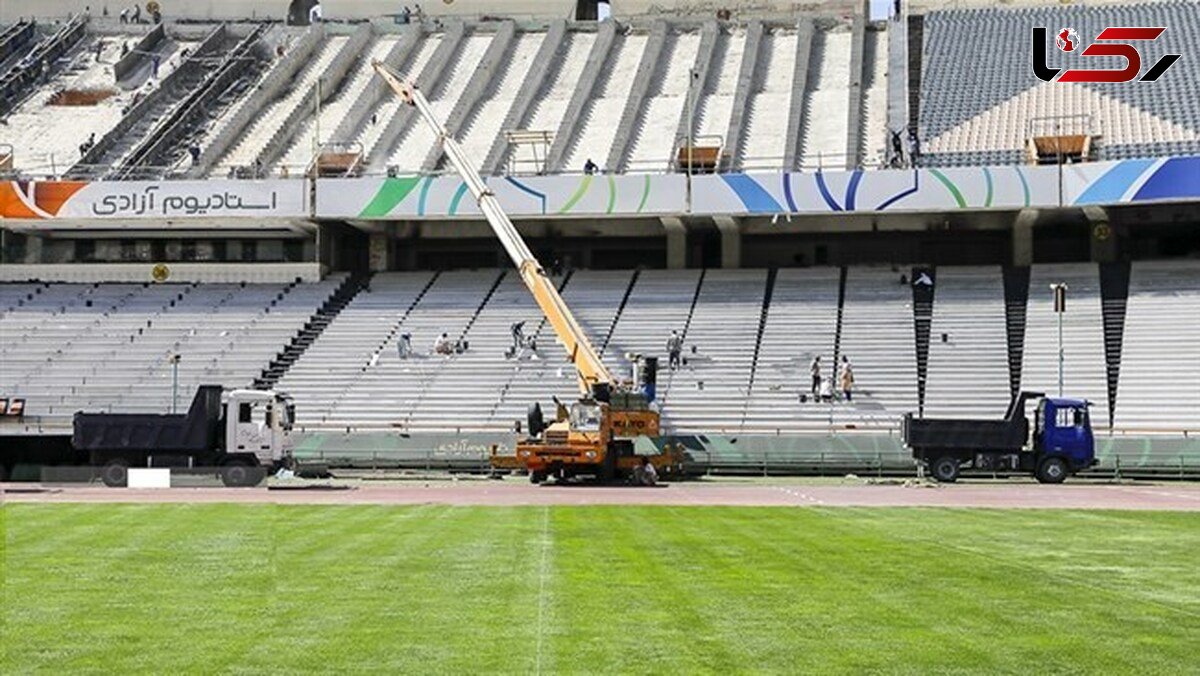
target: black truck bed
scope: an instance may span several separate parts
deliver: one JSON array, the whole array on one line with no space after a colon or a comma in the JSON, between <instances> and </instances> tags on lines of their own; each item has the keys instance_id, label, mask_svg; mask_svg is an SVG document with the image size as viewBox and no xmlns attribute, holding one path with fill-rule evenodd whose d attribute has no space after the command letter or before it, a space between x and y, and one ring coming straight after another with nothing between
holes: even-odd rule
<instances>
[{"instance_id":1,"label":"black truck bed","mask_svg":"<svg viewBox=\"0 0 1200 676\"><path fill-rule=\"evenodd\" d=\"M908 413L903 420L902 434L904 443L914 450L1016 451L1023 448L1028 437L1028 422L1023 417L1012 420L944 419L915 418Z\"/></svg>"},{"instance_id":2,"label":"black truck bed","mask_svg":"<svg viewBox=\"0 0 1200 676\"><path fill-rule=\"evenodd\" d=\"M204 385L199 387L187 414L181 415L91 413L75 413L72 445L79 451L120 451L131 450L164 452L201 453L212 450L219 444L221 428L221 386Z\"/></svg>"},{"instance_id":3,"label":"black truck bed","mask_svg":"<svg viewBox=\"0 0 1200 676\"><path fill-rule=\"evenodd\" d=\"M1026 402L1045 396L1039 392L1022 392L1010 402L1004 419L934 419L914 417L910 412L902 419L902 442L917 455L940 451L962 451L966 452L993 451L1015 452L1023 449L1029 437L1029 423L1025 414Z\"/></svg>"}]
</instances>

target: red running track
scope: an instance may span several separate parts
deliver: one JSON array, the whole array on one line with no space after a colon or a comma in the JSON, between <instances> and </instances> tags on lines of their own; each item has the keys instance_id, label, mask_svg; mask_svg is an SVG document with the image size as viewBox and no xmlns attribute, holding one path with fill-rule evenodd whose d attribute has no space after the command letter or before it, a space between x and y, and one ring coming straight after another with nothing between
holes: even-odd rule
<instances>
[{"instance_id":1,"label":"red running track","mask_svg":"<svg viewBox=\"0 0 1200 676\"><path fill-rule=\"evenodd\" d=\"M430 504L494 506L542 505L805 506L836 507L943 507L1154 510L1200 511L1200 483L1128 483L1116 484L1079 482L1053 486L1019 482L971 482L952 485L844 483L840 484L766 483L731 481L697 481L647 488L570 485L533 486L523 481L438 480L382 483L359 482L333 487L322 484L303 487L238 489L218 488L114 489L101 486L41 487L35 484L0 484L0 499L13 502L136 503L222 503L231 502L297 504Z\"/></svg>"}]
</instances>

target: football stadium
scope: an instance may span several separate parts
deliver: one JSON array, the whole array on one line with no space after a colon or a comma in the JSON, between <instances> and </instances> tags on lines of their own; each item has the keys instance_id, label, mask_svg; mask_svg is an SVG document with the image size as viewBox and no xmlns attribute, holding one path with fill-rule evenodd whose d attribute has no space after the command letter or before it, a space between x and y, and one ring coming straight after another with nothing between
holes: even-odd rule
<instances>
[{"instance_id":1,"label":"football stadium","mask_svg":"<svg viewBox=\"0 0 1200 676\"><path fill-rule=\"evenodd\" d=\"M128 0L0 0L0 669L7 673L1194 673L1200 631L1200 8L1194 0L425 0Z\"/></svg>"}]
</instances>

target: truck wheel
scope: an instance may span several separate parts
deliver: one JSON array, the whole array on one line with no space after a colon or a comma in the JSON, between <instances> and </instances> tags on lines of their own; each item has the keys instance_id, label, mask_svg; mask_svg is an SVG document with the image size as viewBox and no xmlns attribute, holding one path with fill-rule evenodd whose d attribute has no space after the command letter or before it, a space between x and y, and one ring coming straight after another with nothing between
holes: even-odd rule
<instances>
[{"instance_id":1,"label":"truck wheel","mask_svg":"<svg viewBox=\"0 0 1200 676\"><path fill-rule=\"evenodd\" d=\"M539 485L546 481L547 476L546 472L535 471L530 473L530 482L535 485Z\"/></svg>"},{"instance_id":2,"label":"truck wheel","mask_svg":"<svg viewBox=\"0 0 1200 676\"><path fill-rule=\"evenodd\" d=\"M1036 473L1036 477L1039 482L1045 484L1055 484L1062 483L1068 475L1068 468L1066 463L1061 457L1051 457L1043 460L1040 464Z\"/></svg>"},{"instance_id":3,"label":"truck wheel","mask_svg":"<svg viewBox=\"0 0 1200 676\"><path fill-rule=\"evenodd\" d=\"M127 486L128 472L128 464L123 460L112 460L105 465L101 472L101 479L106 486L116 488L122 488Z\"/></svg>"},{"instance_id":4,"label":"truck wheel","mask_svg":"<svg viewBox=\"0 0 1200 676\"><path fill-rule=\"evenodd\" d=\"M232 460L221 469L221 479L223 484L228 487L249 487L258 485L262 478L262 474L257 467L251 466L248 462L240 460Z\"/></svg>"},{"instance_id":5,"label":"truck wheel","mask_svg":"<svg viewBox=\"0 0 1200 676\"><path fill-rule=\"evenodd\" d=\"M936 459L930 466L930 470L933 476L938 482L951 483L955 482L959 475L959 461L955 458L951 456L943 456Z\"/></svg>"}]
</instances>

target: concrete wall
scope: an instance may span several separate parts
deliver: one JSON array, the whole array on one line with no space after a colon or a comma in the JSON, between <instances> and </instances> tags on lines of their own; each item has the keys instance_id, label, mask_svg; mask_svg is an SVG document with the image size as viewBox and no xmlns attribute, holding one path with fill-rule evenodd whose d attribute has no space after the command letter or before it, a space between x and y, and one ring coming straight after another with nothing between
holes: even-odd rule
<instances>
[{"instance_id":1,"label":"concrete wall","mask_svg":"<svg viewBox=\"0 0 1200 676\"><path fill-rule=\"evenodd\" d=\"M170 282L255 283L277 283L290 282L298 278L306 282L316 282L322 278L321 266L316 263L169 263ZM154 263L81 264L6 264L0 268L0 281L18 282L32 280L83 283L106 282L151 282Z\"/></svg>"},{"instance_id":2,"label":"concrete wall","mask_svg":"<svg viewBox=\"0 0 1200 676\"><path fill-rule=\"evenodd\" d=\"M520 17L574 18L576 0L453 0L448 3L443 0L416 2L409 0L322 0L324 15L327 20L373 18L396 13L405 5L420 4L428 16L458 15L466 17L484 15ZM780 0L611 0L614 16L618 18L651 14L688 14L710 16L719 8L729 9L736 14L759 12L785 12L803 10L843 14L852 12L857 0L839 0L799 2ZM287 16L289 0L190 0L186 2L163 3L165 19L186 18L261 18L282 20ZM94 14L100 14L106 3L111 17L115 18L122 4L116 0L8 0L0 3L0 21L10 22L21 16L44 18L63 16L73 12L81 12L90 5Z\"/></svg>"}]
</instances>

